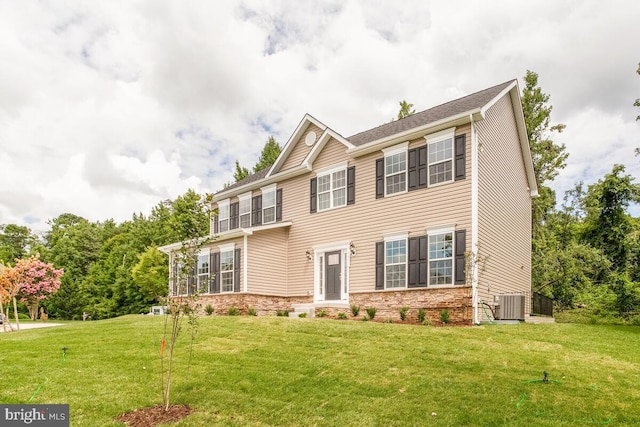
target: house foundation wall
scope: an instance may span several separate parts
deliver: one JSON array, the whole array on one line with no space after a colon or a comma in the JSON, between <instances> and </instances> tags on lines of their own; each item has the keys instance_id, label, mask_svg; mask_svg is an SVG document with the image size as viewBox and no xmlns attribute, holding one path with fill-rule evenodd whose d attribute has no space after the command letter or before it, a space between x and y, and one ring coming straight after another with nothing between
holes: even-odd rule
<instances>
[{"instance_id":1,"label":"house foundation wall","mask_svg":"<svg viewBox=\"0 0 640 427\"><path fill-rule=\"evenodd\" d=\"M338 317L338 313L343 312L347 314L347 318L353 318L351 306L360 306L358 318L362 318L367 314L366 309L372 307L376 309L375 320L381 321L390 320L396 322L400 321L400 308L408 307L405 322L414 323L418 321L418 310L423 309L428 320L435 325L441 323L441 312L447 310L449 314L449 322L453 324L472 324L472 304L470 287L456 287L454 288L426 289L391 291L382 291L362 293L351 293L349 297L349 304L344 304L313 302L313 296L284 297L245 293L206 295L201 295L198 302L203 313L208 304L214 308L214 314L226 315L230 307L235 307L243 314L247 314L250 308L255 309L257 316L274 315L279 311L291 311L294 304L308 304L314 306L316 314L322 310L327 317Z\"/></svg>"}]
</instances>

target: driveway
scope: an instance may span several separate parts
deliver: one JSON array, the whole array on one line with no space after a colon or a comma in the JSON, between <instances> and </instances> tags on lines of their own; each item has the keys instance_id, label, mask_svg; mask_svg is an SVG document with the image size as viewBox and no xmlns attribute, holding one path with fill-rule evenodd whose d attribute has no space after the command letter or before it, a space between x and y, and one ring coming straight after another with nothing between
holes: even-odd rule
<instances>
[{"instance_id":1,"label":"driveway","mask_svg":"<svg viewBox=\"0 0 640 427\"><path fill-rule=\"evenodd\" d=\"M20 330L32 329L39 328L61 326L64 324L54 323L35 322L37 323L28 322L30 323L20 323ZM5 325L0 325L0 333L5 332ZM16 331L16 323L11 323L13 330ZM10 331L9 326L9 322L7 322L6 327L8 332Z\"/></svg>"}]
</instances>

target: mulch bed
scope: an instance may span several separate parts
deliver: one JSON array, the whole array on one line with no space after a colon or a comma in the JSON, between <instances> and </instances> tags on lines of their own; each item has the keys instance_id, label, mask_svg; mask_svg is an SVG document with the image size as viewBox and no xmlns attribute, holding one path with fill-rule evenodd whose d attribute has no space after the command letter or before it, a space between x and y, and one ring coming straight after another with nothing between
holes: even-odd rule
<instances>
[{"instance_id":1,"label":"mulch bed","mask_svg":"<svg viewBox=\"0 0 640 427\"><path fill-rule=\"evenodd\" d=\"M126 423L128 427L153 427L163 423L175 422L191 414L193 410L189 406L183 405L171 405L168 411L165 411L165 407L161 405L150 407L137 409L131 412L124 413L114 419L117 421Z\"/></svg>"}]
</instances>

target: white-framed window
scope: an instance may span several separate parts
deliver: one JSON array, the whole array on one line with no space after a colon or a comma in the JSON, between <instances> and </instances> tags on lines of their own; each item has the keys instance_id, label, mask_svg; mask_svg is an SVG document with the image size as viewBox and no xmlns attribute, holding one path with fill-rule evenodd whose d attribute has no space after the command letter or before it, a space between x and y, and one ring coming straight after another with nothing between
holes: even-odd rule
<instances>
[{"instance_id":1,"label":"white-framed window","mask_svg":"<svg viewBox=\"0 0 640 427\"><path fill-rule=\"evenodd\" d=\"M272 223L276 221L276 185L272 185L267 187L262 188L262 224Z\"/></svg>"},{"instance_id":2,"label":"white-framed window","mask_svg":"<svg viewBox=\"0 0 640 427\"><path fill-rule=\"evenodd\" d=\"M221 250L220 255L220 286L221 292L234 292L234 250L232 249L230 250Z\"/></svg>"},{"instance_id":3,"label":"white-framed window","mask_svg":"<svg viewBox=\"0 0 640 427\"><path fill-rule=\"evenodd\" d=\"M428 182L430 186L441 183L452 182L454 178L453 173L454 127L425 137L428 147Z\"/></svg>"},{"instance_id":4,"label":"white-framed window","mask_svg":"<svg viewBox=\"0 0 640 427\"><path fill-rule=\"evenodd\" d=\"M346 163L336 167L326 170L318 171L317 180L317 205L319 211L340 207L346 205L346 194L347 178Z\"/></svg>"},{"instance_id":5,"label":"white-framed window","mask_svg":"<svg viewBox=\"0 0 640 427\"><path fill-rule=\"evenodd\" d=\"M429 253L428 257L429 261L429 279L428 286L443 285L453 285L453 256L454 252L453 243L453 231L443 231L434 233L428 235Z\"/></svg>"},{"instance_id":6,"label":"white-framed window","mask_svg":"<svg viewBox=\"0 0 640 427\"><path fill-rule=\"evenodd\" d=\"M249 228L251 225L251 193L246 193L239 196L239 220L240 228Z\"/></svg>"},{"instance_id":7,"label":"white-framed window","mask_svg":"<svg viewBox=\"0 0 640 427\"><path fill-rule=\"evenodd\" d=\"M181 295L186 295L187 291L187 279L184 275L183 271L184 267L184 263L179 259L174 261L173 268L173 278L172 295L176 296Z\"/></svg>"},{"instance_id":8,"label":"white-framed window","mask_svg":"<svg viewBox=\"0 0 640 427\"><path fill-rule=\"evenodd\" d=\"M229 199L218 202L218 229L220 233L228 231L230 228L230 210Z\"/></svg>"},{"instance_id":9,"label":"white-framed window","mask_svg":"<svg viewBox=\"0 0 640 427\"><path fill-rule=\"evenodd\" d=\"M405 288L407 281L406 273L407 269L407 237L394 236L394 237L385 238L385 289L401 288Z\"/></svg>"},{"instance_id":10,"label":"white-framed window","mask_svg":"<svg viewBox=\"0 0 640 427\"><path fill-rule=\"evenodd\" d=\"M210 274L210 255L208 250L201 252L198 257L196 270L197 276L197 285L198 293L208 293Z\"/></svg>"},{"instance_id":11,"label":"white-framed window","mask_svg":"<svg viewBox=\"0 0 640 427\"><path fill-rule=\"evenodd\" d=\"M397 193L407 192L407 154L408 142L406 142L387 149L383 149L385 168L385 195L389 195Z\"/></svg>"}]
</instances>

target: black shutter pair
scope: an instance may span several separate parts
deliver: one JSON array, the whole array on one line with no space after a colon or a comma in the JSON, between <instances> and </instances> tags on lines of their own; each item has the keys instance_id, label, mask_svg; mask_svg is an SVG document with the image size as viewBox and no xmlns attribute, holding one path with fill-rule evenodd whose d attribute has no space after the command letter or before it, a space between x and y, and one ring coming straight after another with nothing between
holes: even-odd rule
<instances>
[{"instance_id":1,"label":"black shutter pair","mask_svg":"<svg viewBox=\"0 0 640 427\"><path fill-rule=\"evenodd\" d=\"M355 166L347 167L346 176L346 204L351 205L355 204ZM310 213L317 213L317 177L315 177L310 179Z\"/></svg>"},{"instance_id":2,"label":"black shutter pair","mask_svg":"<svg viewBox=\"0 0 640 427\"><path fill-rule=\"evenodd\" d=\"M417 147L408 151L408 162L407 166L408 176L408 191L411 191L427 187L428 183L428 163L427 158L428 152L427 145L423 146Z\"/></svg>"},{"instance_id":3,"label":"black shutter pair","mask_svg":"<svg viewBox=\"0 0 640 427\"><path fill-rule=\"evenodd\" d=\"M408 239L408 288L425 287L428 285L428 239L426 234L422 236L413 237Z\"/></svg>"}]
</instances>

